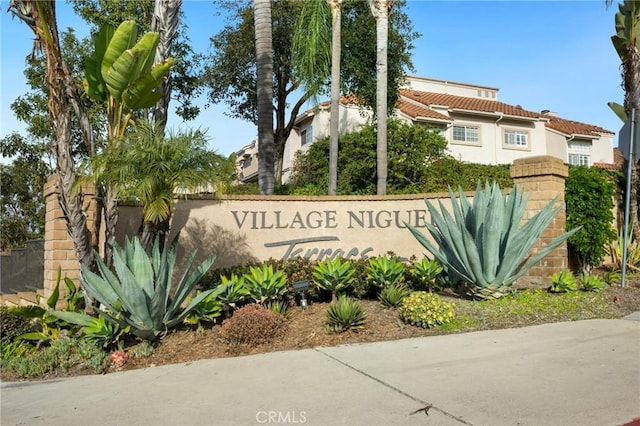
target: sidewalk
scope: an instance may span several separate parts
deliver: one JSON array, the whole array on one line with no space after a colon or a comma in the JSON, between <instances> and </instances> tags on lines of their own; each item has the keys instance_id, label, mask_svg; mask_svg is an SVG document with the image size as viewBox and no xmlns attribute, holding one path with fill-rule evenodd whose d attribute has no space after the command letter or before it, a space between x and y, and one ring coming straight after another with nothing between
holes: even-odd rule
<instances>
[{"instance_id":1,"label":"sidewalk","mask_svg":"<svg viewBox=\"0 0 640 426\"><path fill-rule=\"evenodd\" d=\"M327 425L622 425L640 416L640 322L626 319L558 323L524 328L419 338L396 341L264 354L235 358L208 360L98 376L86 376L36 383L2 383L0 422L3 426L14 425L216 425L289 424ZM424 410L410 414L432 404L426 416Z\"/></svg>"}]
</instances>

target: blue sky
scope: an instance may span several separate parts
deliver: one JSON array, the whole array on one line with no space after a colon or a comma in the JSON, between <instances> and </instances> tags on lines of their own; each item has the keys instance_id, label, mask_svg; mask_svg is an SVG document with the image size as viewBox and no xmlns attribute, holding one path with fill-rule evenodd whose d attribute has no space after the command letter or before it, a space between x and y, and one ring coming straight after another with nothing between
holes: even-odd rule
<instances>
[{"instance_id":1,"label":"blue sky","mask_svg":"<svg viewBox=\"0 0 640 426\"><path fill-rule=\"evenodd\" d=\"M606 8L604 0L584 1L499 1L495 2L473 1L426 1L408 0L406 8L416 31L422 35L414 44L413 58L416 75L500 88L499 100L534 111L546 109L556 112L564 118L595 124L617 133L622 124L606 105L608 101L623 102L623 92L620 86L620 62L610 40L614 30L614 16L617 6ZM7 13L8 0L0 0L0 99L1 103L0 138L25 127L12 116L9 104L26 91L23 69L25 56L31 51L32 33L24 24ZM207 129L211 147L226 155L251 142L257 132L252 124L224 116L225 105L216 105L202 112L197 120L183 124L175 115L168 124L175 129L185 126ZM224 21L216 12L215 6L209 0L184 0L184 10L195 51L206 51L210 38L222 28ZM80 37L89 32L64 1L58 1L58 21L60 29L73 26Z\"/></svg>"}]
</instances>

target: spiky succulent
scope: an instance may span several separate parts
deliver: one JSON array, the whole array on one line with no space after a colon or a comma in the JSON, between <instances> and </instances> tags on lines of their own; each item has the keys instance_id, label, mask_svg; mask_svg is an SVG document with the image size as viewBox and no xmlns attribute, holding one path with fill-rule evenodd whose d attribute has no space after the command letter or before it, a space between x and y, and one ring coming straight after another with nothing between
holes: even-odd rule
<instances>
[{"instance_id":1,"label":"spiky succulent","mask_svg":"<svg viewBox=\"0 0 640 426\"><path fill-rule=\"evenodd\" d=\"M420 243L445 267L452 281L462 281L468 284L472 296L479 298L497 298L509 292L509 287L520 277L578 230L577 228L556 238L534 255L529 252L560 209L555 206L555 199L527 221L523 222L523 218L528 199L523 190L514 187L508 195L503 194L497 183L486 183L484 190L479 183L472 204L467 198L462 190L459 191L459 201L449 188L453 214L440 202L440 212L431 202L425 200L432 220L426 226L435 244L417 229L409 224L407 226Z\"/></svg>"},{"instance_id":2,"label":"spiky succulent","mask_svg":"<svg viewBox=\"0 0 640 426\"><path fill-rule=\"evenodd\" d=\"M98 256L97 261L101 277L83 266L81 278L85 289L107 309L99 313L116 323L131 326L133 334L146 339L152 340L164 333L170 328L182 322L191 310L215 290L210 290L199 293L186 307L182 308L183 303L215 260L215 255L208 258L192 271L196 253L192 253L187 262L185 271L173 290L172 279L177 253L177 237L162 251L159 247L159 240L156 239L151 255L147 255L138 238L127 239L124 248L114 245L113 262L116 273L115 275Z\"/></svg>"}]
</instances>

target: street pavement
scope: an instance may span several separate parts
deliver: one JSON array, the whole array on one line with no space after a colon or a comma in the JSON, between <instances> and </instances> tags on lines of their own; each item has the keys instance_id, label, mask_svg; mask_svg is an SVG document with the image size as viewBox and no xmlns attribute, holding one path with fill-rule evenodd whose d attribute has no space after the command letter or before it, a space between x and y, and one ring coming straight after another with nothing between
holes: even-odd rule
<instances>
[{"instance_id":1,"label":"street pavement","mask_svg":"<svg viewBox=\"0 0 640 426\"><path fill-rule=\"evenodd\" d=\"M511 329L417 338L394 341L269 353L242 357L208 360L102 375L74 377L43 382L4 382L0 384L0 425L257 425L264 424L349 425L624 425L640 417L640 314L627 319L566 322Z\"/></svg>"}]
</instances>

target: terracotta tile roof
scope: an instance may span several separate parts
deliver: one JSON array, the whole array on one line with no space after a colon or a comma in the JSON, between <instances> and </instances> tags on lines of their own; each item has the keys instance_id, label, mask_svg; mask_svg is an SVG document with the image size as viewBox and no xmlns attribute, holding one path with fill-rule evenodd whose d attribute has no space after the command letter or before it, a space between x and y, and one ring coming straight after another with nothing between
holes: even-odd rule
<instances>
[{"instance_id":1,"label":"terracotta tile roof","mask_svg":"<svg viewBox=\"0 0 640 426\"><path fill-rule=\"evenodd\" d=\"M614 133L598 126L588 124L580 122L565 119L547 114L542 114L542 117L549 119L549 123L546 123L546 127L568 135L578 134L582 135L599 136L602 134L614 134Z\"/></svg>"},{"instance_id":2,"label":"terracotta tile roof","mask_svg":"<svg viewBox=\"0 0 640 426\"><path fill-rule=\"evenodd\" d=\"M466 97L446 94L418 91L410 89L400 89L400 95L423 104L426 106L435 105L446 106L450 109L456 109L495 113L502 113L508 115L531 118L539 118L541 114L525 110L521 107L507 104L498 101L478 98Z\"/></svg>"},{"instance_id":3,"label":"terracotta tile roof","mask_svg":"<svg viewBox=\"0 0 640 426\"><path fill-rule=\"evenodd\" d=\"M403 113L414 119L419 117L435 119L440 120L453 121L451 118L443 114L441 114L431 109L419 105L415 103L400 99L397 103L396 107Z\"/></svg>"}]
</instances>

